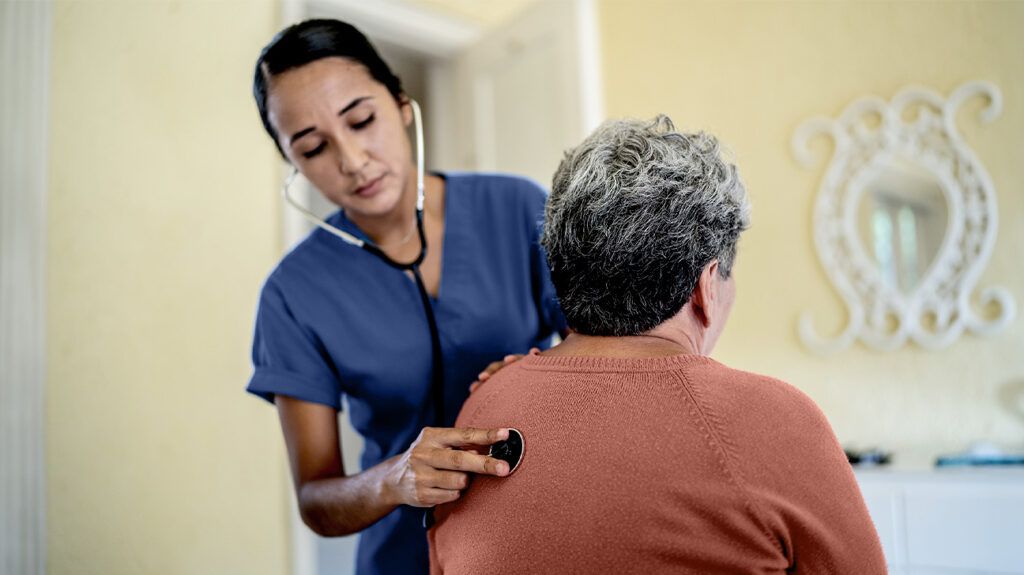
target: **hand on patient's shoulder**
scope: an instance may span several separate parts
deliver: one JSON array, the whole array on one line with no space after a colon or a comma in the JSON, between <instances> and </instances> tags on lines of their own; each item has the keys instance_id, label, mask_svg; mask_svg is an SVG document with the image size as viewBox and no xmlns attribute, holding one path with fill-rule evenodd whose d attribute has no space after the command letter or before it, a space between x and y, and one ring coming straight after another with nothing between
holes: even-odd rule
<instances>
[{"instance_id":1,"label":"hand on patient's shoulder","mask_svg":"<svg viewBox=\"0 0 1024 575\"><path fill-rule=\"evenodd\" d=\"M478 376L477 380L470 385L469 389L470 393L474 392L480 385L496 373L505 367L521 359L526 355L536 355L540 353L539 349L535 347L529 350L528 354L510 354L505 356L502 361L493 362L486 367Z\"/></svg>"}]
</instances>

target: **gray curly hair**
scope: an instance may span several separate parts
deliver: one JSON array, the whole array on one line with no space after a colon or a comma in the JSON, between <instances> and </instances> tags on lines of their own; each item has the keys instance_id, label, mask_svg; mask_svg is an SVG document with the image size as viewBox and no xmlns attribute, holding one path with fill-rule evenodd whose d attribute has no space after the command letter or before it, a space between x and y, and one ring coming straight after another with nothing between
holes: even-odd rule
<instances>
[{"instance_id":1,"label":"gray curly hair","mask_svg":"<svg viewBox=\"0 0 1024 575\"><path fill-rule=\"evenodd\" d=\"M750 203L735 166L721 160L718 141L712 135L678 133L668 116L660 115L651 121L628 120L608 121L575 148L567 151L554 176L541 242L546 251L556 291L569 326L583 335L622 336L643 334L675 315L688 301L705 266L717 258L721 277L729 278L740 233L749 227Z\"/></svg>"}]
</instances>

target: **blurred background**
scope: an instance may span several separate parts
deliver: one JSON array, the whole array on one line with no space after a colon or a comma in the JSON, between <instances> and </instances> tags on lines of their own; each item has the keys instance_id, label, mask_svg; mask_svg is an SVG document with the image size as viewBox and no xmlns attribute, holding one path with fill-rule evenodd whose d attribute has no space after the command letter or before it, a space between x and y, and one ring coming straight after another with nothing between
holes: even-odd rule
<instances>
[{"instance_id":1,"label":"blurred background","mask_svg":"<svg viewBox=\"0 0 1024 575\"><path fill-rule=\"evenodd\" d=\"M848 315L814 248L814 204L830 158L827 140L813 166L799 165L790 146L796 128L811 116L837 117L850 102L871 94L888 100L909 84L946 94L972 79L990 82L1002 91L1002 115L987 125L977 120L985 99L966 103L956 125L989 174L998 199L998 234L977 286L1003 286L1020 304L1024 297L1024 2L756 2L493 0L57 0L50 2L0 0L2 48L3 230L2 444L3 573L104 574L348 573L353 539L320 543L295 521L284 449L275 410L244 392L256 301L262 280L303 229L278 196L285 168L261 126L251 94L253 65L261 48L286 24L311 16L347 17L375 41L425 109L431 168L511 171L531 176L547 186L561 153L606 117L669 115L682 130L707 130L720 138L736 162L753 201L753 226L741 241L736 270L738 298L715 357L728 365L778 377L804 390L823 408L844 447L889 451L895 468L928 482L935 458L984 442L1010 453L1024 449L1024 323L1018 318L990 337L967 333L937 352L911 343L886 353L858 343L831 356L814 353L798 338L798 317L808 311L822 334L839 333ZM890 491L866 493L892 564L908 573L1024 573L1024 559L1000 547L975 563L958 555L926 559L912 526L927 519L900 518L911 492L894 478ZM985 541L1024 538L1020 520L1006 517L946 534ZM1004 484L955 493L1000 495L968 509L1020 505L1021 475Z\"/></svg>"}]
</instances>

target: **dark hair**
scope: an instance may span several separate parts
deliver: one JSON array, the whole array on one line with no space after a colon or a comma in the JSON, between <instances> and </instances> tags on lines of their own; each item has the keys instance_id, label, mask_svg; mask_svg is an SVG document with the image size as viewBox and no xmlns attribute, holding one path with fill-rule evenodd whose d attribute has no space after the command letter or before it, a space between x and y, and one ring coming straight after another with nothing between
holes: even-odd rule
<instances>
[{"instance_id":1,"label":"dark hair","mask_svg":"<svg viewBox=\"0 0 1024 575\"><path fill-rule=\"evenodd\" d=\"M396 101L403 102L404 95L400 80L393 73L364 35L352 25L341 21L328 19L312 19L295 24L281 31L263 48L256 63L253 84L253 94L265 129L283 156L284 152L279 143L276 131L269 121L267 109L267 87L269 79L276 75L323 58L340 57L355 61L365 66L372 77L386 87Z\"/></svg>"}]
</instances>

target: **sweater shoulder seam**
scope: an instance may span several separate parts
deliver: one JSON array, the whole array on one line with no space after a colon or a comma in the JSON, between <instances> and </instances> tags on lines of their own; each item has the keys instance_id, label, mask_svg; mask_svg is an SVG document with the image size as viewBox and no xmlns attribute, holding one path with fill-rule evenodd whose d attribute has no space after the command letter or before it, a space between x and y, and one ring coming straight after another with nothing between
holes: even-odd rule
<instances>
[{"instance_id":1,"label":"sweater shoulder seam","mask_svg":"<svg viewBox=\"0 0 1024 575\"><path fill-rule=\"evenodd\" d=\"M735 449L723 427L721 421L701 399L696 389L685 372L678 369L671 372L679 382L680 386L679 392L685 395L684 400L693 416L699 419L705 429L704 438L710 449L718 455L718 462L722 470L758 522L761 532L768 540L783 556L788 556L780 541L774 536L769 528L769 516L758 502L756 497L747 486L743 474L736 463L738 459L735 453Z\"/></svg>"}]
</instances>

